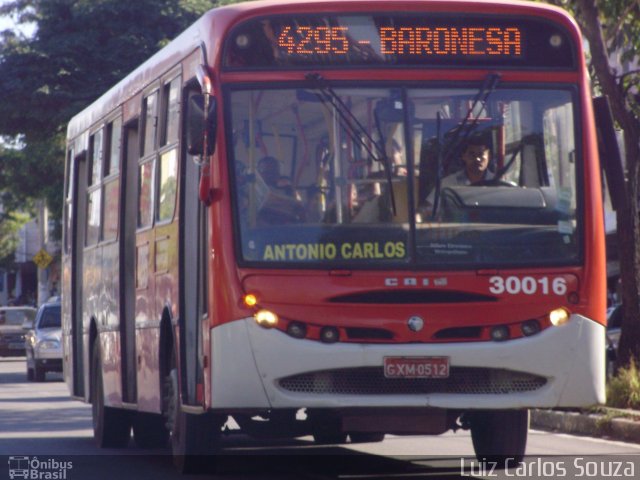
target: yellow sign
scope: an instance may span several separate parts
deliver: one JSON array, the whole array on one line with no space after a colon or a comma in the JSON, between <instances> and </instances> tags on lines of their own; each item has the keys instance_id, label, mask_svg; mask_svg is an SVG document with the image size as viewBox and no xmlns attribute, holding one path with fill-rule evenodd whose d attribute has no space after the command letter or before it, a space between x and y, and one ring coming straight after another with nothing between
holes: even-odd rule
<instances>
[{"instance_id":1,"label":"yellow sign","mask_svg":"<svg viewBox=\"0 0 640 480\"><path fill-rule=\"evenodd\" d=\"M43 269L47 268L54 258L44 249L40 249L33 258L34 263L40 268Z\"/></svg>"}]
</instances>

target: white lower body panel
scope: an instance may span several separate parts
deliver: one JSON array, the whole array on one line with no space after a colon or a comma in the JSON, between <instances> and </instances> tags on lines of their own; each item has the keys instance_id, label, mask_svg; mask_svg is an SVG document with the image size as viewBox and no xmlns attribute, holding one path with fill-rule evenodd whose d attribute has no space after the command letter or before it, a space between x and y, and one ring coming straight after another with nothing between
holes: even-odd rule
<instances>
[{"instance_id":1,"label":"white lower body panel","mask_svg":"<svg viewBox=\"0 0 640 480\"><path fill-rule=\"evenodd\" d=\"M295 339L278 330L261 328L251 317L222 325L211 330L212 388L212 409L332 408L371 407L433 407L455 409L494 409L562 407L580 407L605 402L605 330L603 326L579 315L573 315L567 324L549 328L534 336L500 342L482 342L419 344L366 344L344 343L326 344L315 341ZM533 390L507 393L350 394L306 392L293 392L280 387L279 379L312 372L361 367L382 367L384 356L449 356L450 367L471 367L521 372L546 378L546 384Z\"/></svg>"}]
</instances>

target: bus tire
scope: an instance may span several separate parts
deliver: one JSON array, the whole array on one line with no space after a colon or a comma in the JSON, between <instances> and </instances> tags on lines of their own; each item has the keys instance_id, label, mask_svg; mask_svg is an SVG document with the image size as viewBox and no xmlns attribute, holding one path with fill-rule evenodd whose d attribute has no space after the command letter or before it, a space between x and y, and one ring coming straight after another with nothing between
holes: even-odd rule
<instances>
[{"instance_id":1,"label":"bus tire","mask_svg":"<svg viewBox=\"0 0 640 480\"><path fill-rule=\"evenodd\" d=\"M350 432L349 436L352 443L378 443L383 441L385 437L385 433L375 432Z\"/></svg>"},{"instance_id":2,"label":"bus tire","mask_svg":"<svg viewBox=\"0 0 640 480\"><path fill-rule=\"evenodd\" d=\"M101 448L122 448L127 446L129 442L131 430L130 414L125 410L105 406L104 401L104 391L99 341L96 338L93 349L91 370L92 374L91 390L92 414L94 437L97 446Z\"/></svg>"},{"instance_id":3,"label":"bus tire","mask_svg":"<svg viewBox=\"0 0 640 480\"><path fill-rule=\"evenodd\" d=\"M133 422L133 435L135 444L140 448L146 449L159 448L167 446L169 435L165 422L165 418L161 415L157 414L142 412L136 412Z\"/></svg>"},{"instance_id":4,"label":"bus tire","mask_svg":"<svg viewBox=\"0 0 640 480\"><path fill-rule=\"evenodd\" d=\"M216 467L216 449L222 424L218 419L209 413L199 414L191 414L183 411L179 392L178 373L174 357L171 362L171 368L164 380L163 397L163 409L169 434L174 464L180 473L185 474L208 473L215 473Z\"/></svg>"},{"instance_id":5,"label":"bus tire","mask_svg":"<svg viewBox=\"0 0 640 480\"><path fill-rule=\"evenodd\" d=\"M529 424L529 412L526 408L522 410L505 410L474 412L470 417L470 425L472 441L478 461L497 462L497 466L504 467L514 466L522 462L525 454Z\"/></svg>"}]
</instances>

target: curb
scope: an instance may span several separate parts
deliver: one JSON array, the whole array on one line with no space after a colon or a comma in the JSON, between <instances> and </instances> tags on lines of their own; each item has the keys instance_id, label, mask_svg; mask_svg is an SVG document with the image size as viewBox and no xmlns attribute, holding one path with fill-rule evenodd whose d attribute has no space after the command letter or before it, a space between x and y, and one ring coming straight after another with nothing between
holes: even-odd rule
<instances>
[{"instance_id":1,"label":"curb","mask_svg":"<svg viewBox=\"0 0 640 480\"><path fill-rule=\"evenodd\" d=\"M640 443L640 419L619 418L606 414L591 414L575 412L567 412L551 410L531 410L531 427L540 429L565 433L612 439L627 442Z\"/></svg>"}]
</instances>

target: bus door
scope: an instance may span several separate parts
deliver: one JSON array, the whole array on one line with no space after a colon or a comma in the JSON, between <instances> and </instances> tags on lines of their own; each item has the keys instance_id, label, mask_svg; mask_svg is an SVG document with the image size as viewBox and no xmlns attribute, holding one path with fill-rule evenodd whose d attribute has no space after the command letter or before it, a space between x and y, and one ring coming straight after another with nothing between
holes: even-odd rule
<instances>
[{"instance_id":1,"label":"bus door","mask_svg":"<svg viewBox=\"0 0 640 480\"><path fill-rule=\"evenodd\" d=\"M120 302L121 314L120 329L122 360L121 358L123 401L130 403L135 403L137 398L136 369L135 329L136 275L136 229L137 225L139 139L137 120L125 126L124 135L123 188L124 201L120 204L124 206L121 213L122 223L120 242L120 272L121 276Z\"/></svg>"},{"instance_id":2,"label":"bus door","mask_svg":"<svg viewBox=\"0 0 640 480\"><path fill-rule=\"evenodd\" d=\"M182 157L184 161L182 167L182 183L180 203L180 242L181 246L180 277L180 333L181 371L183 403L190 405L202 405L202 399L198 399L197 385L204 382L202 359L204 355L202 332L202 322L207 313L206 290L207 277L206 273L207 261L206 255L207 233L206 209L199 199L199 189L200 169L196 162L197 158L189 155L184 151ZM195 90L189 90L184 99L189 99L189 93L195 93Z\"/></svg>"},{"instance_id":3,"label":"bus door","mask_svg":"<svg viewBox=\"0 0 640 480\"><path fill-rule=\"evenodd\" d=\"M71 272L71 333L73 372L73 389L74 395L81 397L85 396L84 383L85 370L84 366L83 313L83 259L85 240L85 228L87 217L87 198L88 178L86 154L82 154L74 159L73 166L72 181L73 197L77 200L71 203L71 210L70 214L72 221L70 228L71 242L71 256L74 260Z\"/></svg>"},{"instance_id":4,"label":"bus door","mask_svg":"<svg viewBox=\"0 0 640 480\"><path fill-rule=\"evenodd\" d=\"M156 134L158 127L158 112L159 90L155 89L144 97L140 137L141 154L137 163L137 201L133 203L137 208L137 218L135 238L135 329L136 337L138 406L142 411L157 408L158 399L154 393L158 387L159 377L151 371L158 351L149 344L159 322L155 304L156 288L156 233L154 229L154 201L156 185L156 165L157 161Z\"/></svg>"}]
</instances>

